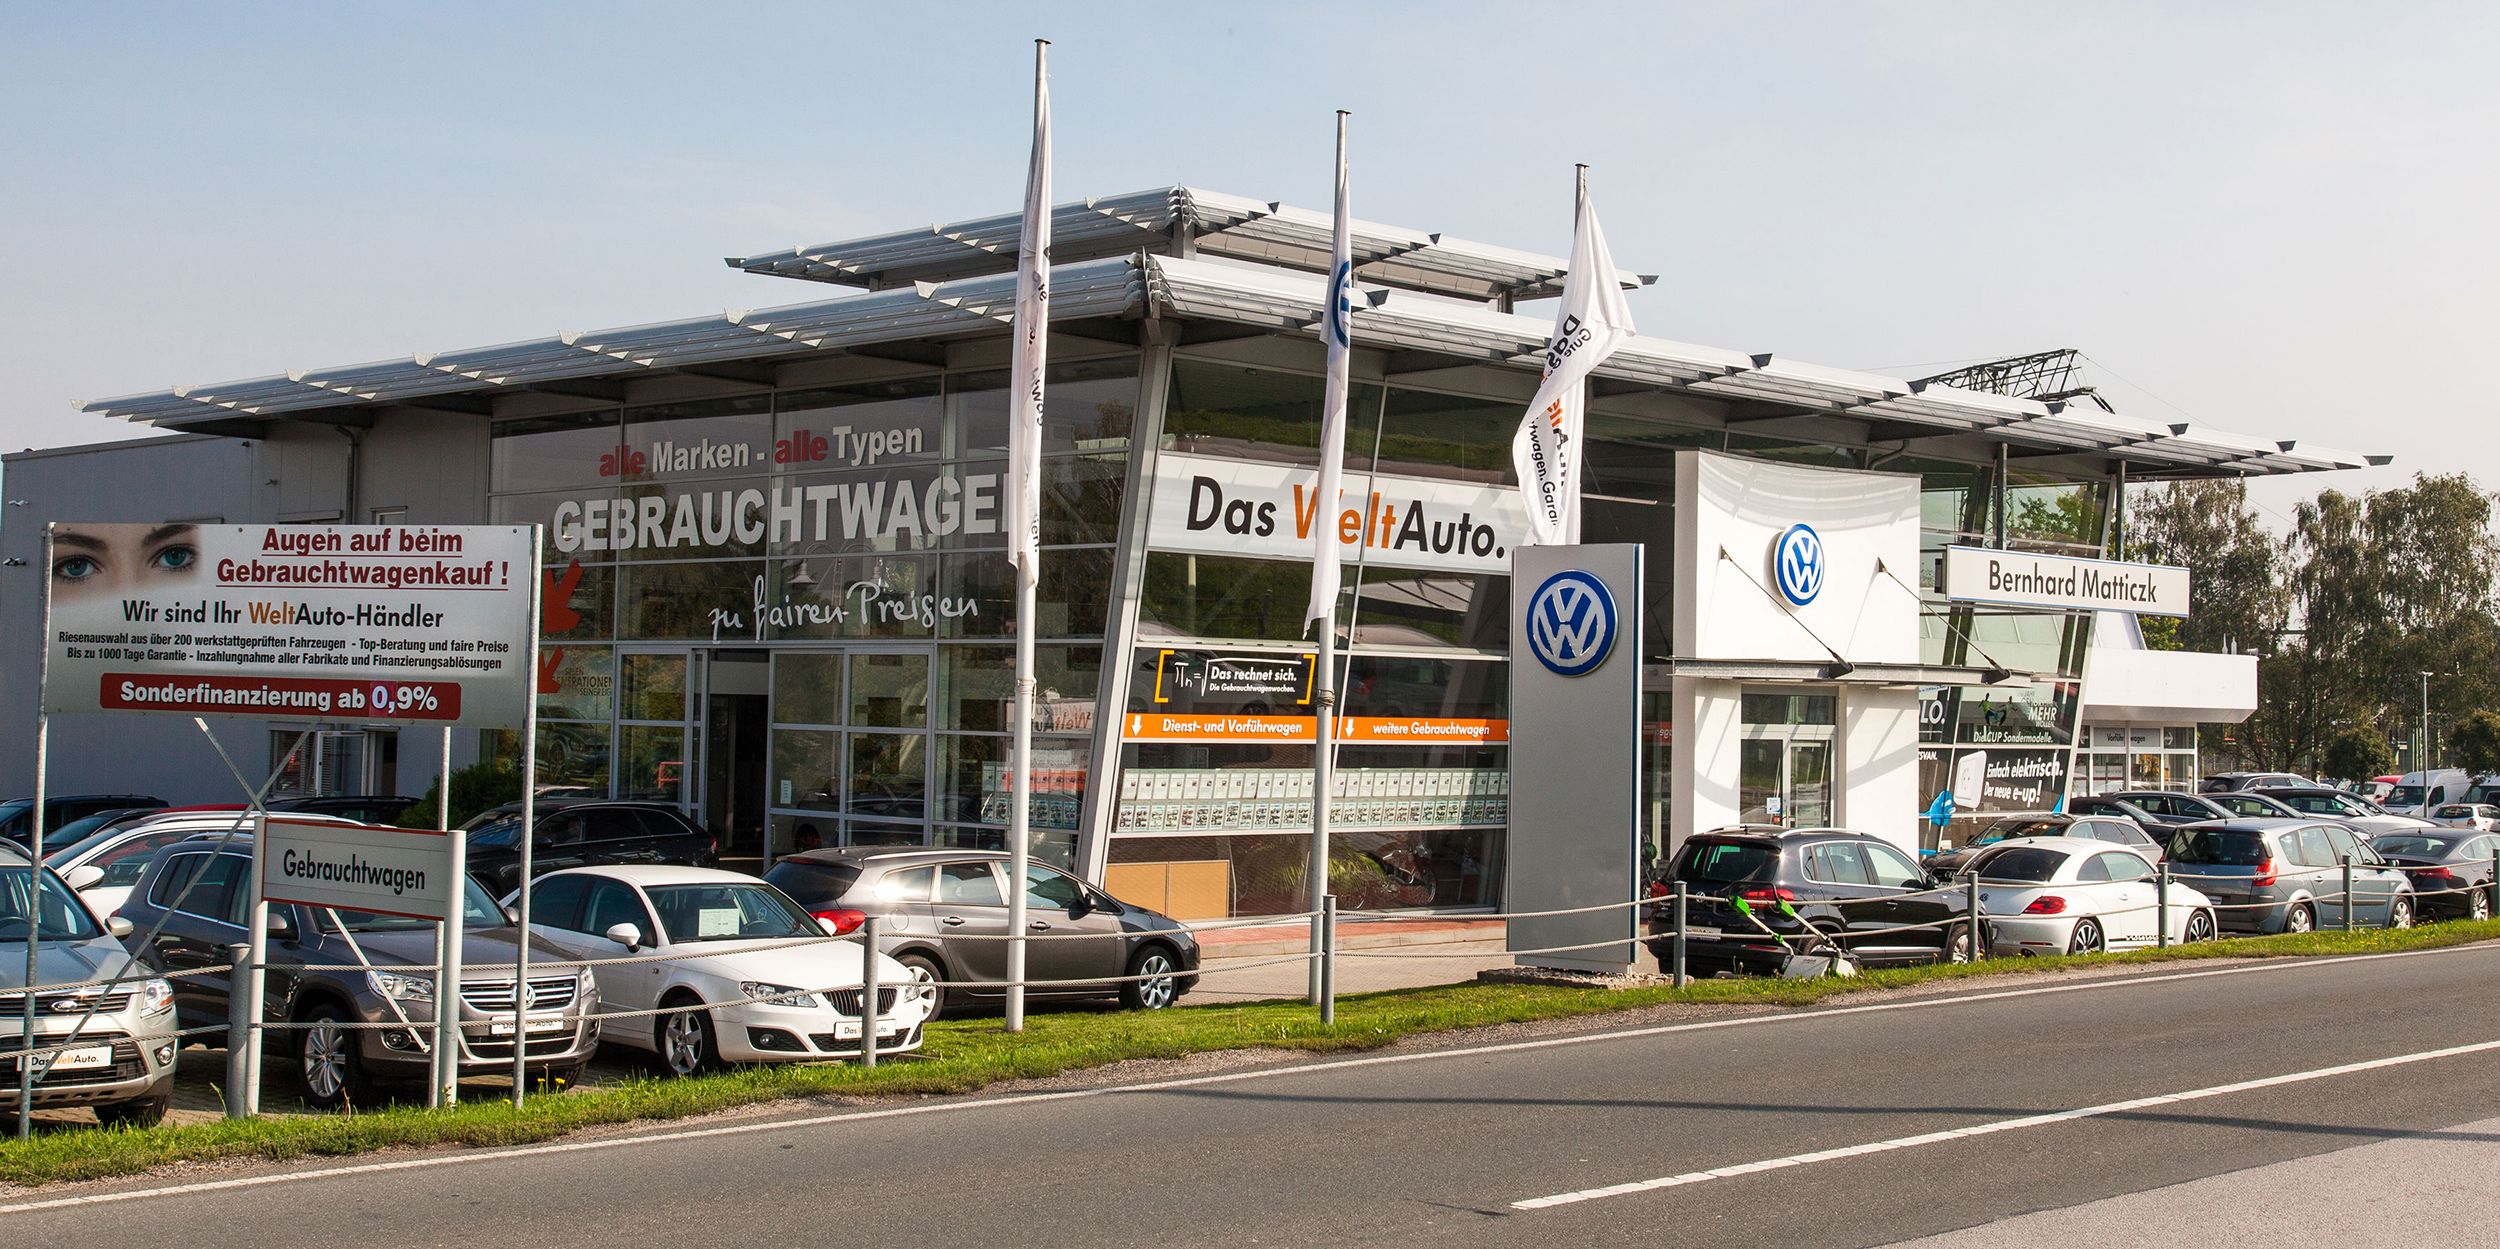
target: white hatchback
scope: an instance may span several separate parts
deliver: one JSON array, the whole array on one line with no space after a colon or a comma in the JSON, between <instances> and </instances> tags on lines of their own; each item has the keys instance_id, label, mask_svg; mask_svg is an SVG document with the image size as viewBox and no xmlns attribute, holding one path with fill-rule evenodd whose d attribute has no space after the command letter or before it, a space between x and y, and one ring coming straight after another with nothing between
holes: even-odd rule
<instances>
[{"instance_id":1,"label":"white hatchback","mask_svg":"<svg viewBox=\"0 0 2500 1249\"><path fill-rule=\"evenodd\" d=\"M2139 853L2103 843L2066 837L2012 838L1989 847L1972 865L1979 877L1980 902L1992 956L2078 954L2155 945L2158 904L2154 864ZM2206 942L2216 938L2216 919L2209 897L2174 880L2167 890L2167 924L2172 942Z\"/></svg>"},{"instance_id":2,"label":"white hatchback","mask_svg":"<svg viewBox=\"0 0 2500 1249\"><path fill-rule=\"evenodd\" d=\"M829 940L820 923L772 885L736 872L664 865L610 865L558 871L536 878L531 891L531 931L578 959L656 956L652 961L596 966L601 1012L661 1012L603 1022L601 1038L654 1051L675 1074L688 1075L732 1062L804 1061L856 1056L862 1048L864 977L859 943ZM879 953L879 1000L874 1027L881 1053L917 1049L935 994L915 985L911 969Z\"/></svg>"}]
</instances>

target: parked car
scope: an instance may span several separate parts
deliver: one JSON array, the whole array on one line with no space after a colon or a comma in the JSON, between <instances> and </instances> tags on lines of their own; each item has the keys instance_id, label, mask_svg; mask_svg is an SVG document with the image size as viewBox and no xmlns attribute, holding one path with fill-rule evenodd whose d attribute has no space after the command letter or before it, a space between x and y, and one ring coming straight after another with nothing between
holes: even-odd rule
<instances>
[{"instance_id":1,"label":"parked car","mask_svg":"<svg viewBox=\"0 0 2500 1249\"><path fill-rule=\"evenodd\" d=\"M880 947L920 979L979 982L981 988L937 988L933 1014L1003 997L1005 989L987 987L1006 978L1006 942L962 938L1005 936L1008 855L1004 852L910 847L843 847L804 851L779 860L763 877L837 932L852 932L872 913L881 919ZM1027 989L1029 998L1116 998L1131 1009L1163 1009L1196 986L1201 949L1185 925L1155 911L1121 900L1054 867L1029 861L1025 896L1030 931L1036 935L1099 934L1100 940L1069 939L1027 943L1027 979L1081 982Z\"/></svg>"},{"instance_id":2,"label":"parked car","mask_svg":"<svg viewBox=\"0 0 2500 1249\"><path fill-rule=\"evenodd\" d=\"M2431 821L2390 813L2376 803L2356 794L2323 787L2267 790L2264 797L2291 809L2297 816L2330 818L2368 835L2422 829Z\"/></svg>"},{"instance_id":3,"label":"parked car","mask_svg":"<svg viewBox=\"0 0 2500 1249\"><path fill-rule=\"evenodd\" d=\"M2198 889L2212 900L2223 929L2269 933L2307 931L2341 924L2343 917L2342 860L2353 858L2353 905L2355 926L2411 927L2415 912L2411 883L2404 873L2388 865L2347 826L2306 818L2299 820L2242 819L2190 826L2176 831L2168 847L2173 879Z\"/></svg>"},{"instance_id":4,"label":"parked car","mask_svg":"<svg viewBox=\"0 0 2500 1249\"><path fill-rule=\"evenodd\" d=\"M23 1009L27 945L31 934L37 945L35 1049L78 1044L38 1060L32 1099L37 1109L89 1106L103 1123L149 1126L161 1121L170 1106L176 1054L174 991L166 979L145 975L108 987L46 991L46 986L80 985L143 971L118 941L131 930L126 920L97 920L56 872L31 865L21 849L0 845L0 990L0 1009L13 1017ZM0 1062L0 1106L16 1110L23 1058ZM0 1039L0 1054L28 1049L21 1032Z\"/></svg>"},{"instance_id":5,"label":"parked car","mask_svg":"<svg viewBox=\"0 0 2500 1249\"><path fill-rule=\"evenodd\" d=\"M2161 826L2175 826L2211 820L2228 820L2234 814L2206 797L2179 792L2155 790L2128 790L2099 796L2105 799L2122 801L2143 811ZM2157 825L2146 825L2150 830Z\"/></svg>"},{"instance_id":6,"label":"parked car","mask_svg":"<svg viewBox=\"0 0 2500 1249\"><path fill-rule=\"evenodd\" d=\"M332 1025L401 1023L399 1028L314 1027L271 1035L273 1047L289 1046L304 1099L317 1107L376 1104L383 1079L428 1079L436 1000L434 922L360 912L272 903L264 1019ZM245 941L252 836L235 836L219 850L220 834L199 834L164 850L148 866L119 916L135 927L134 946L155 929L155 939L131 951L161 973L226 966L228 946ZM530 975L524 1057L529 1073L561 1082L575 1078L594 1052L601 1031L587 1015L598 990L587 968L556 967ZM464 972L460 991L464 1047L460 1069L486 1074L511 1070L514 1040L512 977ZM474 880L465 883L464 966L513 965L521 933ZM174 996L182 1027L214 1027L227 1021L230 977L214 970L176 980ZM550 942L531 940L532 958L554 964L566 956Z\"/></svg>"},{"instance_id":7,"label":"parked car","mask_svg":"<svg viewBox=\"0 0 2500 1249\"><path fill-rule=\"evenodd\" d=\"M53 839L52 830L101 812L147 808L162 808L168 805L164 800L151 796L134 794L98 794L46 798L44 803L47 844ZM32 829L33 799L25 798L0 803L0 837L24 845L30 841Z\"/></svg>"},{"instance_id":8,"label":"parked car","mask_svg":"<svg viewBox=\"0 0 2500 1249\"><path fill-rule=\"evenodd\" d=\"M1686 967L1702 975L1722 971L1773 974L1808 927L1867 966L1969 961L1974 946L1963 891L1934 888L1915 860L1887 840L1849 829L1814 828L1794 830L1720 829L1688 839L1671 860L1665 878L1688 886ZM1667 967L1672 960L1672 906L1664 903L1646 908L1649 950ZM1740 898L1770 931L1760 928L1733 904ZM1935 927L1879 932L1925 923ZM1777 908L1785 901L1796 918Z\"/></svg>"},{"instance_id":9,"label":"parked car","mask_svg":"<svg viewBox=\"0 0 2500 1249\"><path fill-rule=\"evenodd\" d=\"M2487 775L2477 780L2466 792L2455 800L2473 804L2487 804L2500 805L2500 775Z\"/></svg>"},{"instance_id":10,"label":"parked car","mask_svg":"<svg viewBox=\"0 0 2500 1249\"><path fill-rule=\"evenodd\" d=\"M273 799L264 804L271 812L325 814L369 824L396 826L404 813L418 802L417 798L385 795L330 795Z\"/></svg>"},{"instance_id":11,"label":"parked car","mask_svg":"<svg viewBox=\"0 0 2500 1249\"><path fill-rule=\"evenodd\" d=\"M2164 821L2149 810L2114 795L2071 796L2063 807L2067 813L2077 815L2102 815L2125 818L2148 830L2163 827Z\"/></svg>"},{"instance_id":12,"label":"parked car","mask_svg":"<svg viewBox=\"0 0 2500 1249\"><path fill-rule=\"evenodd\" d=\"M2199 784L2198 793L2207 795L2255 789L2274 788L2317 788L2318 782L2301 775L2283 772L2226 772L2207 777Z\"/></svg>"},{"instance_id":13,"label":"parked car","mask_svg":"<svg viewBox=\"0 0 2500 1249\"><path fill-rule=\"evenodd\" d=\"M2113 816L2058 813L2029 813L1997 819L1961 849L1940 853L1925 860L1926 870L1940 884L1966 871L1971 860L1988 847L2011 839L2064 836L2095 840L2123 846L2157 862L2163 853L2160 843L2133 820Z\"/></svg>"},{"instance_id":14,"label":"parked car","mask_svg":"<svg viewBox=\"0 0 2500 1249\"><path fill-rule=\"evenodd\" d=\"M1991 955L2020 956L2105 952L2157 944L2162 918L2153 864L2141 854L2072 837L2030 837L2008 840L1983 852L1974 863ZM2178 943L2217 939L2217 918L2210 901L2197 889L2174 882L2166 893L2168 938Z\"/></svg>"},{"instance_id":15,"label":"parked car","mask_svg":"<svg viewBox=\"0 0 2500 1249\"><path fill-rule=\"evenodd\" d=\"M531 871L536 875L582 866L638 863L712 868L718 862L717 839L672 805L615 801L581 802L540 801L536 808ZM520 805L516 802L485 811L462 826L468 839L468 871L496 896L506 896L519 888Z\"/></svg>"},{"instance_id":16,"label":"parked car","mask_svg":"<svg viewBox=\"0 0 2500 1249\"><path fill-rule=\"evenodd\" d=\"M2473 830L2430 829L2379 835L2370 839L2370 847L2388 862L2403 870L2412 882L2420 914L2483 920L2494 914L2494 852L2500 849L2500 836L2476 835Z\"/></svg>"},{"instance_id":17,"label":"parked car","mask_svg":"<svg viewBox=\"0 0 2500 1249\"><path fill-rule=\"evenodd\" d=\"M2431 823L2442 828L2458 828L2482 831L2491 831L2500 827L2500 806L2484 803L2452 804L2434 808Z\"/></svg>"},{"instance_id":18,"label":"parked car","mask_svg":"<svg viewBox=\"0 0 2500 1249\"><path fill-rule=\"evenodd\" d=\"M2397 776L2382 776L2351 786L2352 791L2373 802L2383 804L2401 778Z\"/></svg>"},{"instance_id":19,"label":"parked car","mask_svg":"<svg viewBox=\"0 0 2500 1249\"><path fill-rule=\"evenodd\" d=\"M2472 801L2468 796L2475 784L2472 777L2462 770L2448 769L2405 773L2380 805L2390 813L2421 818L2427 816L2429 809L2454 801Z\"/></svg>"},{"instance_id":20,"label":"parked car","mask_svg":"<svg viewBox=\"0 0 2500 1249\"><path fill-rule=\"evenodd\" d=\"M2200 795L2205 801L2221 808L2231 816L2242 818L2299 818L2301 813L2274 798L2279 791L2271 790L2261 793L2251 790L2222 791Z\"/></svg>"},{"instance_id":21,"label":"parked car","mask_svg":"<svg viewBox=\"0 0 2500 1249\"><path fill-rule=\"evenodd\" d=\"M85 837L48 852L44 862L62 874L98 916L111 916L117 911L154 857L165 848L203 833L221 833L234 828L248 834L251 825L242 817L243 807L200 809L168 808L119 816Z\"/></svg>"},{"instance_id":22,"label":"parked car","mask_svg":"<svg viewBox=\"0 0 2500 1249\"><path fill-rule=\"evenodd\" d=\"M862 1050L864 979L860 948L850 941L791 947L793 939L830 935L830 930L774 886L743 874L702 868L632 865L565 870L536 878L531 885L531 932L577 959L617 958L646 953L672 955L667 961L613 968L599 983L602 1013L677 1009L668 1014L619 1022L605 1030L605 1039L658 1053L673 1073L688 1076L730 1062L761 1062L854 1056ZM882 1053L918 1049L939 990L921 984L932 977L880 952L877 1033Z\"/></svg>"}]
</instances>

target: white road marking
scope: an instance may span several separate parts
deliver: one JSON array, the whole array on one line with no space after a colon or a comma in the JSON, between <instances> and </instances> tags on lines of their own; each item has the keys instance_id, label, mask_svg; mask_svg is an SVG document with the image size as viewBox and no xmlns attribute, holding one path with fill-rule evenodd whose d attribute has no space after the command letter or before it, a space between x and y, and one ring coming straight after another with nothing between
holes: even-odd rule
<instances>
[{"instance_id":1,"label":"white road marking","mask_svg":"<svg viewBox=\"0 0 2500 1249\"><path fill-rule=\"evenodd\" d=\"M2500 1041L2488 1041L2263 1078L2058 1112L1995 1121L1965 1127L1589 1189L1512 1202L1514 1209L1533 1210L1675 1187L1770 1170L1855 1157L2198 1100L2451 1057L2500 1050Z\"/></svg>"},{"instance_id":2,"label":"white road marking","mask_svg":"<svg viewBox=\"0 0 2500 1249\"><path fill-rule=\"evenodd\" d=\"M2490 945L2463 945L2382 954L2287 960L2164 975L2120 978L1771 1015L1759 1015L1402 1054L1384 1055L1050 1093L1016 1094L715 1127L379 1162L58 1198L0 1205L0 1215L248 1188L321 1179L795 1129L850 1122L1169 1090L1384 1065L1526 1051L1714 1029L1812 1021L1855 1015L1950 1006L2065 993L2095 991L2243 974L2338 966L2359 962L2492 950Z\"/></svg>"}]
</instances>

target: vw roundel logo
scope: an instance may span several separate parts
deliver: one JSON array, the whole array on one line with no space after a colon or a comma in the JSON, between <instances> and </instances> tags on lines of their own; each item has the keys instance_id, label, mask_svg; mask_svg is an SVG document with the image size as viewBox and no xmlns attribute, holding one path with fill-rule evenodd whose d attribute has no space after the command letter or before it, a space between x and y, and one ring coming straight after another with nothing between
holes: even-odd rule
<instances>
[{"instance_id":1,"label":"vw roundel logo","mask_svg":"<svg viewBox=\"0 0 2500 1249\"><path fill-rule=\"evenodd\" d=\"M1539 585L1530 602L1527 615L1530 648L1542 664L1557 675L1572 677L1583 675L1600 665L1609 653L1617 631L1617 610L1602 580L1587 572L1573 570L1554 574Z\"/></svg>"},{"instance_id":2,"label":"vw roundel logo","mask_svg":"<svg viewBox=\"0 0 2500 1249\"><path fill-rule=\"evenodd\" d=\"M1811 603L1818 594L1825 578L1825 554L1823 545L1816 531L1806 524L1800 523L1791 526L1780 535L1773 548L1773 570L1780 595L1791 607L1802 607Z\"/></svg>"}]
</instances>

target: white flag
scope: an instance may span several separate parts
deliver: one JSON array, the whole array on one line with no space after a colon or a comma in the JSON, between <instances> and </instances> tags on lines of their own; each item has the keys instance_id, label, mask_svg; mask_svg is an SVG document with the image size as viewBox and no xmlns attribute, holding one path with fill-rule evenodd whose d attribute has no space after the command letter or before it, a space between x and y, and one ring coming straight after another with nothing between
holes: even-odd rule
<instances>
[{"instance_id":1,"label":"white flag","mask_svg":"<svg viewBox=\"0 0 2500 1249\"><path fill-rule=\"evenodd\" d=\"M1009 557L1026 585L1038 582L1042 431L1047 344L1051 230L1051 165L1045 43L1037 43L1034 130L1020 244L1010 377L1009 440L1009 477L1005 519L1009 536Z\"/></svg>"},{"instance_id":2,"label":"white flag","mask_svg":"<svg viewBox=\"0 0 2500 1249\"><path fill-rule=\"evenodd\" d=\"M1305 625L1318 620L1324 628L1333 628L1333 612L1341 582L1341 549L1338 520L1346 433L1350 364L1349 322L1354 299L1345 136L1345 113L1339 112L1333 256L1321 325L1327 360L1320 445L1320 469L1312 503L1313 572Z\"/></svg>"},{"instance_id":3,"label":"white flag","mask_svg":"<svg viewBox=\"0 0 2500 1249\"><path fill-rule=\"evenodd\" d=\"M1529 519L1528 542L1547 546L1579 543L1585 378L1637 332L1589 197L1584 167L1579 178L1574 244L1555 327L1548 344L1542 382L1514 439L1513 457Z\"/></svg>"}]
</instances>

